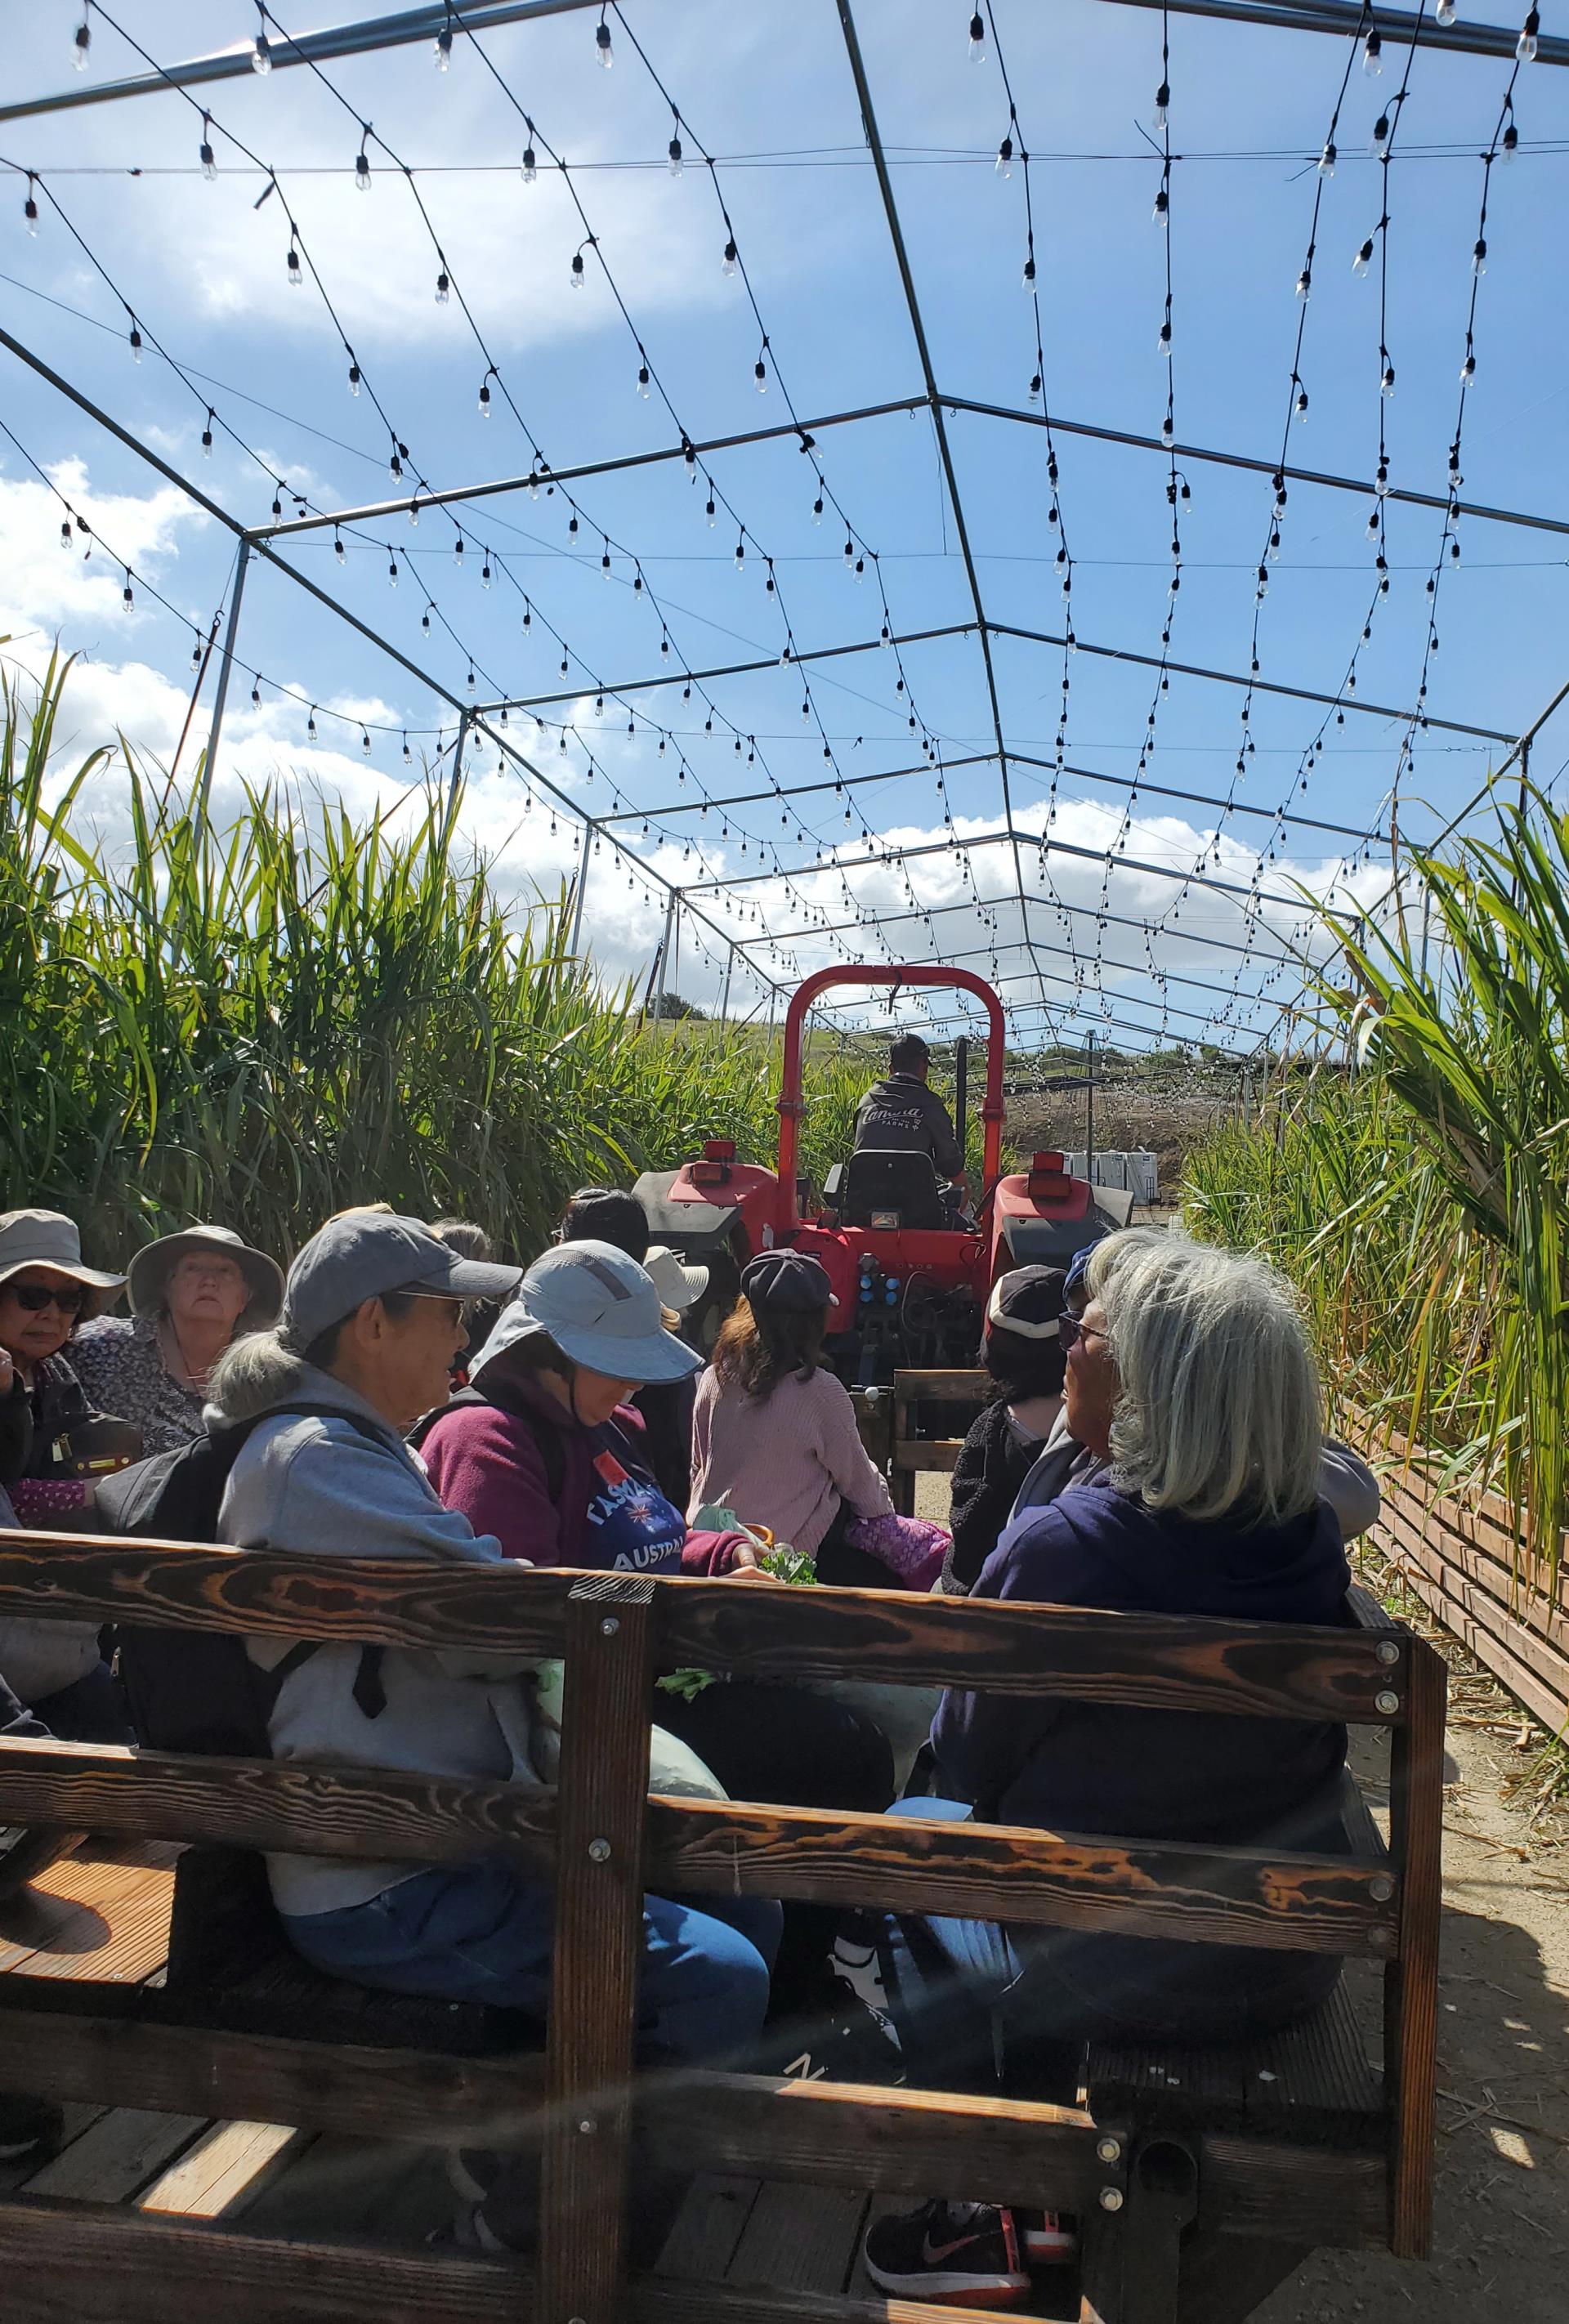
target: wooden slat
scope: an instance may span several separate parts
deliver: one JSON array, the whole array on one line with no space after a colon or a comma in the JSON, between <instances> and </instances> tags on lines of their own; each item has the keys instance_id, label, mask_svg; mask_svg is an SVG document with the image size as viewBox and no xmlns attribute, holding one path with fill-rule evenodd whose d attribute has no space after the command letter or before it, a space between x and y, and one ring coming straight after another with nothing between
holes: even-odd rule
<instances>
[{"instance_id":1,"label":"wooden slat","mask_svg":"<svg viewBox=\"0 0 1569 2324\"><path fill-rule=\"evenodd\" d=\"M291 2155L301 2152L309 2143L308 2135L288 2126L267 2123L224 2121L213 2125L135 2199L139 2210L214 2218L242 2210L282 2170Z\"/></svg>"},{"instance_id":2,"label":"wooden slat","mask_svg":"<svg viewBox=\"0 0 1569 2324\"><path fill-rule=\"evenodd\" d=\"M200 2135L208 2124L207 2114L184 2115L118 2107L105 2115L53 2161L42 2167L24 2182L25 2194L68 2200L117 2203L134 2194Z\"/></svg>"},{"instance_id":3,"label":"wooden slat","mask_svg":"<svg viewBox=\"0 0 1569 2324\"><path fill-rule=\"evenodd\" d=\"M1387 2239L1388 2170L1382 2155L1338 2152L1332 2147L1206 2135L1201 2143L1200 2219L1231 2236L1304 2246L1368 2249L1383 2247Z\"/></svg>"},{"instance_id":4,"label":"wooden slat","mask_svg":"<svg viewBox=\"0 0 1569 2324\"><path fill-rule=\"evenodd\" d=\"M1485 1661L1500 1653L1532 1680L1549 1705L1557 1706L1559 1721L1569 1704L1569 1652L1556 1643L1545 1616L1539 1628L1529 1602L1518 1598L1509 1602L1503 1576L1495 1587L1489 1579L1495 1571L1476 1559L1455 1536L1430 1530L1426 1538L1403 1518L1387 1511L1380 1522L1396 1563L1407 1575L1415 1567L1454 1610L1455 1624L1464 1624L1467 1639L1478 1627L1493 1641L1478 1656ZM1559 1637L1569 1639L1569 1619L1556 1624Z\"/></svg>"},{"instance_id":5,"label":"wooden slat","mask_svg":"<svg viewBox=\"0 0 1569 2324\"><path fill-rule=\"evenodd\" d=\"M568 1600L553 1981L548 2033L547 2084L550 2109L542 2161L538 2324L619 2324L623 2300L634 2032L642 1952L644 1801L649 1763L655 1585L651 1577L610 1573L577 1578Z\"/></svg>"},{"instance_id":6,"label":"wooden slat","mask_svg":"<svg viewBox=\"0 0 1569 2324\"><path fill-rule=\"evenodd\" d=\"M634 2280L630 2289L626 2313L629 2324L974 2324L975 2310L875 2295L872 2299L838 2298L822 2292L734 2283L711 2284L673 2281L656 2276ZM1010 2308L1010 2324L1048 2324L1048 2319Z\"/></svg>"},{"instance_id":7,"label":"wooden slat","mask_svg":"<svg viewBox=\"0 0 1569 2324\"><path fill-rule=\"evenodd\" d=\"M515 1784L486 1784L367 1768L177 1755L30 1738L0 1741L0 1821L56 1821L61 1803L76 1801L82 1819L97 1830L143 1835L160 1832L193 1841L336 1857L448 1863L503 1852L542 1877L551 1869L557 1795Z\"/></svg>"},{"instance_id":8,"label":"wooden slat","mask_svg":"<svg viewBox=\"0 0 1569 2324\"><path fill-rule=\"evenodd\" d=\"M515 2145L534 2135L543 2084L541 2060L529 2052L513 2059L471 2059L225 2032L156 2022L157 1999L136 1996L138 2016L95 2015L9 2006L23 1979L0 1979L0 2044L8 2082L47 2097L188 2113L206 2120L220 2108L252 2119L280 2120L337 2133L424 2143L441 2138L454 2144Z\"/></svg>"},{"instance_id":9,"label":"wooden slat","mask_svg":"<svg viewBox=\"0 0 1569 2324\"><path fill-rule=\"evenodd\" d=\"M1395 1545L1391 1554L1404 1582L1451 1635L1458 1640L1492 1676L1555 1733L1561 1729L1569 1711L1569 1700L1544 1683L1524 1660L1489 1627L1479 1621L1419 1565Z\"/></svg>"},{"instance_id":10,"label":"wooden slat","mask_svg":"<svg viewBox=\"0 0 1569 2324\"><path fill-rule=\"evenodd\" d=\"M1395 1905L1374 1898L1372 1885L1389 1877L1384 1862L1361 1866L1348 1858L1053 1834L1039 1830L657 1798L650 1805L650 1870L663 1890L752 1894L842 1903L868 1902L933 1914L997 1917L1033 1924L1387 1958L1395 1938Z\"/></svg>"},{"instance_id":11,"label":"wooden slat","mask_svg":"<svg viewBox=\"0 0 1569 2324\"><path fill-rule=\"evenodd\" d=\"M1391 1853L1403 1866L1400 1956L1386 1970L1384 2060L1392 2103L1389 2236L1398 2257L1426 2258L1431 2240L1436 2066L1435 2049L1442 1880L1442 1830L1446 1667L1436 1651L1419 1640L1411 1646L1411 1723L1391 1740Z\"/></svg>"},{"instance_id":12,"label":"wooden slat","mask_svg":"<svg viewBox=\"0 0 1569 2324\"><path fill-rule=\"evenodd\" d=\"M52 1866L42 1886L7 1905L0 1925L15 1934L14 1943L0 1947L0 1970L25 1968L29 1977L117 1978L134 1983L154 1972L165 1959L173 1875L160 1865L105 1864L72 1859Z\"/></svg>"},{"instance_id":13,"label":"wooden slat","mask_svg":"<svg viewBox=\"0 0 1569 2324\"><path fill-rule=\"evenodd\" d=\"M0 1613L397 1646L482 1649L501 1656L560 1654L571 1570L536 1571L508 1563L493 1567L326 1555L309 1556L30 1531L24 1550L14 1548L15 1535L0 1535Z\"/></svg>"},{"instance_id":14,"label":"wooden slat","mask_svg":"<svg viewBox=\"0 0 1569 2324\"><path fill-rule=\"evenodd\" d=\"M300 2245L122 2209L19 2198L0 2203L0 2275L8 2316L29 2324L168 2324L171 2316L221 2317L224 2324L280 2324L280 2319L308 2319L314 2324L516 2324L528 2316L526 2273L513 2264L466 2255L444 2259L351 2246Z\"/></svg>"},{"instance_id":15,"label":"wooden slat","mask_svg":"<svg viewBox=\"0 0 1569 2324\"><path fill-rule=\"evenodd\" d=\"M922 1400L984 1402L994 1391L996 1383L983 1369L906 1369L894 1371L894 1401L897 1408Z\"/></svg>"},{"instance_id":16,"label":"wooden slat","mask_svg":"<svg viewBox=\"0 0 1569 2324\"><path fill-rule=\"evenodd\" d=\"M847 1674L907 1684L950 1684L1006 1693L1244 1716L1333 1719L1393 1726L1405 1715L1401 1690L1389 1713L1377 1710L1375 1697L1390 1688L1390 1674L1377 1661L1376 1640L1355 1630L1223 1621L869 1591L738 1589L731 1582L671 1578L660 1582L660 1652L671 1664L782 1679L815 1680Z\"/></svg>"},{"instance_id":17,"label":"wooden slat","mask_svg":"<svg viewBox=\"0 0 1569 2324\"><path fill-rule=\"evenodd\" d=\"M697 2282L723 2281L761 2188L756 2178L701 2172L688 2190L658 2259L655 2273Z\"/></svg>"},{"instance_id":18,"label":"wooden slat","mask_svg":"<svg viewBox=\"0 0 1569 2324\"><path fill-rule=\"evenodd\" d=\"M750 2213L726 2278L729 2282L834 2296L843 2292L854 2262L867 2206L865 2194L856 2190L765 2182Z\"/></svg>"},{"instance_id":19,"label":"wooden slat","mask_svg":"<svg viewBox=\"0 0 1569 2324\"><path fill-rule=\"evenodd\" d=\"M738 1590L724 1582L662 1578L658 1584L660 1652L672 1663L780 1678L859 1677L1241 1715L1398 1722L1404 1710L1380 1713L1373 1702L1388 1679L1360 1634L1278 1624L1241 1624L875 1591ZM548 1655L561 1651L569 1572L493 1569L147 1545L34 1534L24 1553L0 1547L0 1611L337 1640Z\"/></svg>"},{"instance_id":20,"label":"wooden slat","mask_svg":"<svg viewBox=\"0 0 1569 2324\"><path fill-rule=\"evenodd\" d=\"M896 1441L892 1456L894 1466L904 1470L925 1472L952 1472L966 1440L956 1439L904 1439Z\"/></svg>"},{"instance_id":21,"label":"wooden slat","mask_svg":"<svg viewBox=\"0 0 1569 2324\"><path fill-rule=\"evenodd\" d=\"M963 2156L963 2195L979 2200L1050 2202L1072 2209L1103 2178L1094 2161L1095 2124L1082 2110L955 2094L736 2075L706 2074L645 2085L638 2093L638 2113L658 2149L710 2168L791 2181L919 2194L949 2185L956 2156Z\"/></svg>"}]
</instances>

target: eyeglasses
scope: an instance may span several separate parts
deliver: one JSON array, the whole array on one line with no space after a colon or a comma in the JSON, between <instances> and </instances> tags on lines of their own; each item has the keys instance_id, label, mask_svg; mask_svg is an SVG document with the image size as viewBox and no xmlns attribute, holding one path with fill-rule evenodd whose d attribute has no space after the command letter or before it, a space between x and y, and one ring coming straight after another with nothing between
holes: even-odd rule
<instances>
[{"instance_id":1,"label":"eyeglasses","mask_svg":"<svg viewBox=\"0 0 1569 2324\"><path fill-rule=\"evenodd\" d=\"M74 1284L60 1286L32 1283L5 1286L10 1296L27 1313L42 1314L53 1305L63 1314L73 1317L79 1314L86 1302L88 1295L84 1287Z\"/></svg>"},{"instance_id":2,"label":"eyeglasses","mask_svg":"<svg viewBox=\"0 0 1569 2324\"><path fill-rule=\"evenodd\" d=\"M1065 1312L1060 1320L1058 1329L1059 1342L1065 1351L1070 1350L1084 1339L1092 1337L1101 1339L1109 1349L1112 1344L1109 1333L1097 1327L1087 1326L1081 1319Z\"/></svg>"}]
</instances>

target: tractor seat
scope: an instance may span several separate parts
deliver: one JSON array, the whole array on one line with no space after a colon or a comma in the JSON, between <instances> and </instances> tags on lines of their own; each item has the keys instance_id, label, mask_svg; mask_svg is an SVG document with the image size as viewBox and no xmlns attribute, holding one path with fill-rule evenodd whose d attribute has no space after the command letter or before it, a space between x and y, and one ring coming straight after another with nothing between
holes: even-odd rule
<instances>
[{"instance_id":1,"label":"tractor seat","mask_svg":"<svg viewBox=\"0 0 1569 2324\"><path fill-rule=\"evenodd\" d=\"M901 1229L940 1230L948 1223L933 1159L924 1152L902 1149L863 1148L854 1153L844 1167L839 1191L839 1209L846 1227L871 1227L885 1222Z\"/></svg>"}]
</instances>

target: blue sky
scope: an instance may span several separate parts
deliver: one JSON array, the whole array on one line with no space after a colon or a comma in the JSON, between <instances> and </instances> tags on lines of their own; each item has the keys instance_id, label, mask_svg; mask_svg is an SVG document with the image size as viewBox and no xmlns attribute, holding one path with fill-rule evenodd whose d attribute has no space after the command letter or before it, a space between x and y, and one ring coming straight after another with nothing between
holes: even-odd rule
<instances>
[{"instance_id":1,"label":"blue sky","mask_svg":"<svg viewBox=\"0 0 1569 2324\"><path fill-rule=\"evenodd\" d=\"M588 814L666 808L591 857L586 932L607 973L645 973L662 915L637 861L689 889L681 986L712 1001L729 936L777 979L850 954L997 963L1020 1033L1250 1040L1298 980L1259 964L1301 920L1296 881L1375 899L1389 881L1387 844L1348 872L1357 835L1382 826L1425 659L1430 575L1447 543L1443 511L1385 507L1389 590L1372 614L1371 497L1292 484L1263 604L1254 595L1273 500L1269 477L1182 459L1181 588L1174 602L1165 456L1059 434L1056 528L1043 430L959 412L947 423L987 615L1060 637L1059 542L1071 550L1076 651L1000 637L993 652L1016 821L1053 844L1020 853L1040 982L1023 952L1011 850L941 843L996 831L1004 809L996 764L929 768L992 751L991 706L973 635L787 669L780 652L877 638L886 604L898 634L968 622L973 612L927 411L816 430L828 508L813 524L814 466L791 439L574 485L577 535L562 496L506 495L453 519L395 515L294 544L291 561L463 697L555 694L543 733L512 712L508 733ZM457 39L445 74L421 46L221 83L210 91L217 182L197 169L200 114L173 92L0 126L0 157L41 177L39 233L25 233L22 177L0 182L0 309L10 330L247 523L266 521L275 475L327 510L389 494L387 418L431 485L615 457L785 420L919 393L922 379L831 0L655 9L629 0L609 72L597 69L592 13ZM984 61L970 62L961 0L864 0L855 13L941 389L1029 410L1037 302L1023 291L1025 172L992 166L1009 120L998 43L1029 152L1046 400L1057 417L1158 436L1168 390L1158 339L1170 260L1177 439L1273 461L1287 424L1304 251L1321 199L1290 461L1366 480L1384 434L1391 484L1441 495L1458 407L1481 180L1510 65L1419 52L1391 147L1385 334L1396 392L1380 395L1380 263L1359 281L1351 259L1381 214L1371 127L1402 85L1403 53L1346 82L1332 179L1315 170L1349 57L1342 40L1170 18L1170 224L1157 228L1161 16L1108 0L1001 1ZM88 657L74 715L83 742L111 722L166 759L183 719L192 647L228 586L230 540L5 353L0 416L95 529L91 559L60 549L60 512L12 443L0 438L0 627L32 662L52 636ZM1569 75L1537 64L1515 84L1519 154L1493 171L1461 460L1466 500L1567 517L1564 265ZM273 571L249 579L235 680L214 804L271 772L367 800L396 797L453 712ZM1464 519L1437 585L1428 715L1516 735L1569 674L1564 536ZM487 751L476 754L466 827L524 899L572 868L568 821ZM115 23L162 63L253 35L254 8L124 1L91 20L94 78L140 69ZM1491 746L1430 726L1402 776L1402 828L1420 837L1477 789ZM69 85L76 6L51 0L9 28L10 87L19 96ZM1114 653L1172 659L1245 676L1256 617L1260 679L1337 693L1356 649L1356 698L1408 715L1389 718L1256 693L1158 672ZM599 685L756 659L761 673L606 699ZM115 549L180 609L123 605ZM1563 717L1543 734L1534 766L1546 780L1569 750ZM799 876L767 889L744 884L763 850ZM665 167L672 115L655 73L683 115L684 171ZM1204 862L1236 895L1162 879ZM1064 668L1069 679L1065 770L1052 782ZM534 121L540 176L523 182L524 114ZM725 274L723 197L745 269ZM109 780L94 809L112 837L120 804ZM867 575L845 569L842 509ZM1142 790L1127 796L1155 709ZM874 912L882 931L819 928ZM1337 829L1277 825L1282 806ZM372 187L354 184L365 121ZM148 344L132 361L127 302ZM305 281L289 282L291 219Z\"/></svg>"}]
</instances>

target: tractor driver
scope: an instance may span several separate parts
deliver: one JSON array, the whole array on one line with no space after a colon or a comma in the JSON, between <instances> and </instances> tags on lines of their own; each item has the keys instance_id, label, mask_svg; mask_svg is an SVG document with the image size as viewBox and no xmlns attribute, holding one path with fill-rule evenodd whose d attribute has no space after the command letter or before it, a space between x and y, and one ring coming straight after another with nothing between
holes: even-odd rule
<instances>
[{"instance_id":1,"label":"tractor driver","mask_svg":"<svg viewBox=\"0 0 1569 2324\"><path fill-rule=\"evenodd\" d=\"M906 1033L895 1039L891 1047L889 1076L873 1084L862 1100L855 1117L854 1151L871 1148L923 1152L930 1156L939 1177L947 1181L961 1200L968 1191L963 1151L948 1111L938 1095L928 1086L929 1054L927 1043L917 1034Z\"/></svg>"}]
</instances>

